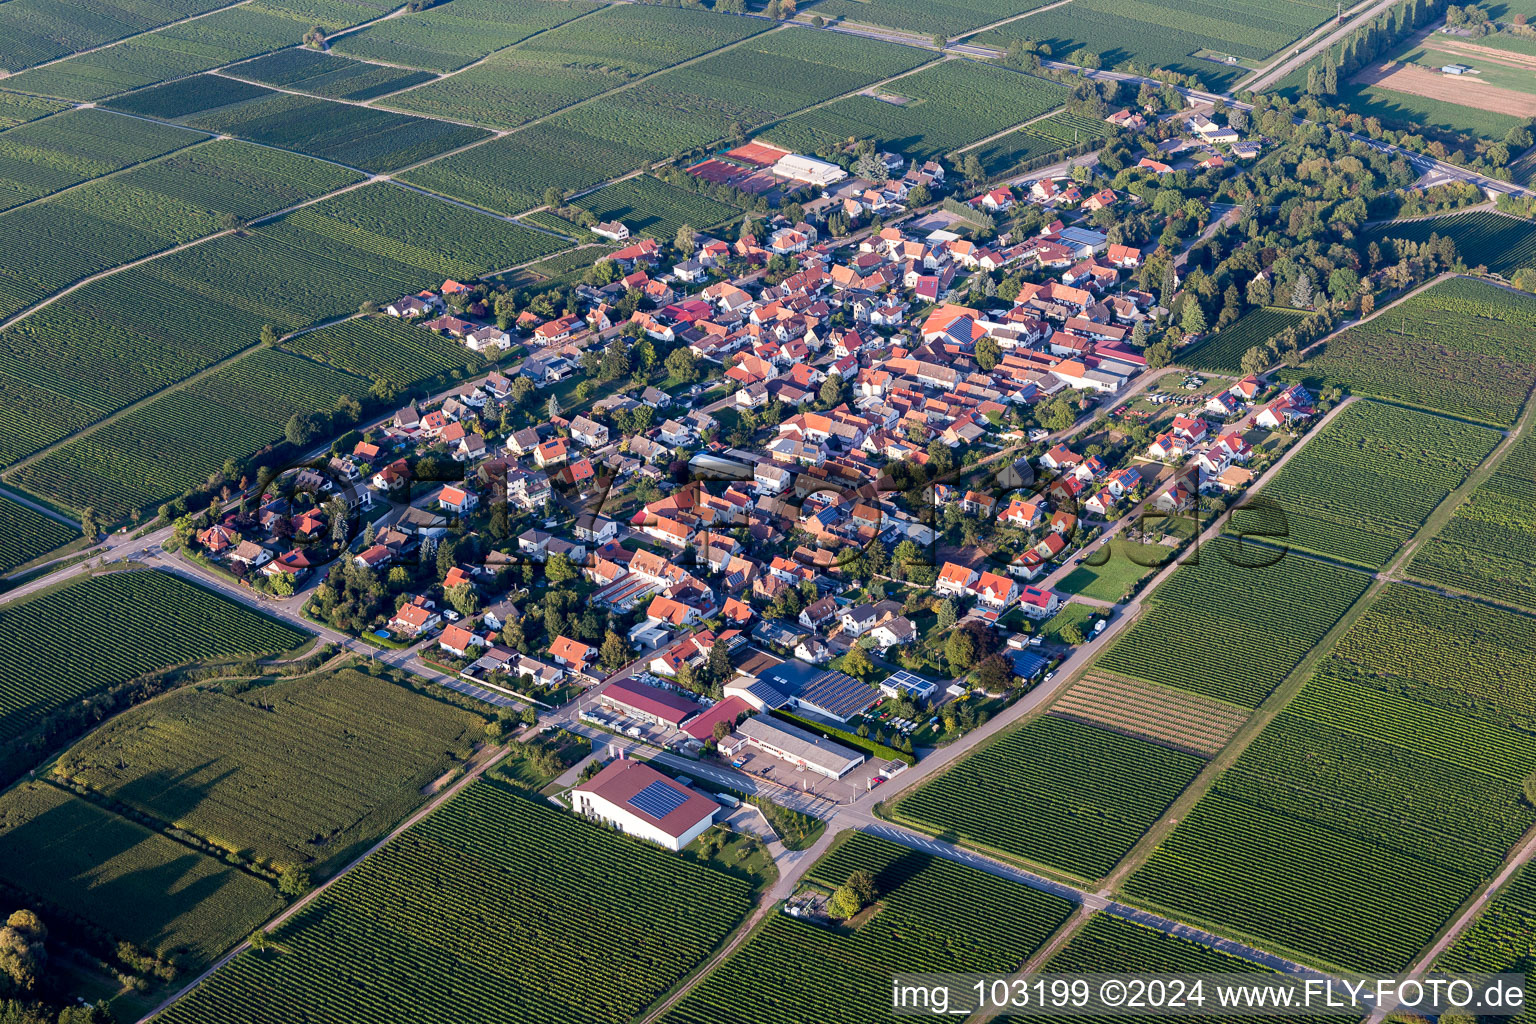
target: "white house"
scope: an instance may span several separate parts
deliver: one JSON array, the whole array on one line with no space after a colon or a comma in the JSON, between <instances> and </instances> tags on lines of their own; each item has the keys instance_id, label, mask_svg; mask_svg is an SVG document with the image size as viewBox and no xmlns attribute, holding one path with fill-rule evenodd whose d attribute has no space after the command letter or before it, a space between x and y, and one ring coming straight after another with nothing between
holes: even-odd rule
<instances>
[{"instance_id":1,"label":"white house","mask_svg":"<svg viewBox=\"0 0 1536 1024\"><path fill-rule=\"evenodd\" d=\"M612 762L594 777L571 791L572 807L577 813L612 824L629 834L655 843L675 852L680 851L711 826L721 805L685 787L642 762L621 758Z\"/></svg>"}]
</instances>

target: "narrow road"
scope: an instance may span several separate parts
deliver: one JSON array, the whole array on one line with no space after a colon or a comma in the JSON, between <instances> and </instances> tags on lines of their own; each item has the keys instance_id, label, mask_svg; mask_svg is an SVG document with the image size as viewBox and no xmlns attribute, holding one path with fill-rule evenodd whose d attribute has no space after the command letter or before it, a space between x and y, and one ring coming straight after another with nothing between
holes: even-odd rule
<instances>
[{"instance_id":1,"label":"narrow road","mask_svg":"<svg viewBox=\"0 0 1536 1024\"><path fill-rule=\"evenodd\" d=\"M1395 4L1399 0L1378 0L1374 4L1346 18L1334 29L1304 48L1300 52L1284 59L1259 74L1250 81L1243 83L1243 88L1258 93L1271 87L1288 75L1291 71L1316 57L1329 47L1342 40L1352 32Z\"/></svg>"}]
</instances>

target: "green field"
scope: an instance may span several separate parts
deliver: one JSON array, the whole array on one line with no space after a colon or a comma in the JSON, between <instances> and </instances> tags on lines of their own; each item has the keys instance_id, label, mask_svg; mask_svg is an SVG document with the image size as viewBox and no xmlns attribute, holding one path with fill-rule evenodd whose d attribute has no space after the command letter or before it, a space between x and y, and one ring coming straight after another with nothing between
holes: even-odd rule
<instances>
[{"instance_id":1,"label":"green field","mask_svg":"<svg viewBox=\"0 0 1536 1024\"><path fill-rule=\"evenodd\" d=\"M1478 97L1470 90L1467 99L1491 105L1482 107L1461 104L1394 90L1381 85L1366 85L1355 81L1341 82L1337 105L1360 116L1377 118L1383 127L1417 133L1426 130L1469 134L1493 141L1500 141L1510 129L1526 125L1529 119L1492 109L1496 101ZM1377 63L1370 66L1373 71L1381 65ZM1476 86L1469 80L1468 89Z\"/></svg>"},{"instance_id":2,"label":"green field","mask_svg":"<svg viewBox=\"0 0 1536 1024\"><path fill-rule=\"evenodd\" d=\"M1088 598L1116 603L1123 601L1135 585L1151 573L1172 554L1172 549L1160 545L1138 544L1116 539L1100 550L1109 557L1102 565L1082 563L1064 578L1054 589L1063 593L1081 595Z\"/></svg>"},{"instance_id":3,"label":"green field","mask_svg":"<svg viewBox=\"0 0 1536 1024\"><path fill-rule=\"evenodd\" d=\"M54 766L54 775L89 788L153 818L274 867L292 866L312 870L340 865L383 834L423 801L422 789L444 774L483 734L481 718L383 679L349 669L272 682L230 695L215 687L184 689L120 715L68 751Z\"/></svg>"},{"instance_id":4,"label":"green field","mask_svg":"<svg viewBox=\"0 0 1536 1024\"><path fill-rule=\"evenodd\" d=\"M226 0L94 0L65 7L42 0L11 0L0 8L0 68L13 72L30 65L57 58L222 6Z\"/></svg>"},{"instance_id":5,"label":"green field","mask_svg":"<svg viewBox=\"0 0 1536 1024\"><path fill-rule=\"evenodd\" d=\"M975 152L988 178L1007 176L1032 161L1077 145L1104 138L1108 135L1109 125L1104 121L1062 111L1042 119L977 148Z\"/></svg>"},{"instance_id":6,"label":"green field","mask_svg":"<svg viewBox=\"0 0 1536 1024\"><path fill-rule=\"evenodd\" d=\"M0 797L0 881L40 901L45 922L55 912L79 919L115 938L176 961L184 970L198 970L279 910L283 902L273 887L255 877L51 785L25 781Z\"/></svg>"},{"instance_id":7,"label":"green field","mask_svg":"<svg viewBox=\"0 0 1536 1024\"><path fill-rule=\"evenodd\" d=\"M1281 371L1289 379L1305 379L1315 386L1335 385L1355 393L1501 427L1512 425L1536 381L1536 298L1470 279L1454 277L1330 339L1299 368Z\"/></svg>"},{"instance_id":8,"label":"green field","mask_svg":"<svg viewBox=\"0 0 1536 1024\"><path fill-rule=\"evenodd\" d=\"M23 124L0 133L0 210L4 210L106 174L205 140L206 135L174 127L133 120L98 109L73 110L32 123Z\"/></svg>"},{"instance_id":9,"label":"green field","mask_svg":"<svg viewBox=\"0 0 1536 1024\"><path fill-rule=\"evenodd\" d=\"M1526 436L1509 451L1492 476L1472 492L1443 529L1419 548L1407 570L1416 579L1536 610L1536 438Z\"/></svg>"},{"instance_id":10,"label":"green field","mask_svg":"<svg viewBox=\"0 0 1536 1024\"><path fill-rule=\"evenodd\" d=\"M1272 337L1297 324L1308 314L1304 311L1278 307L1261 307L1250 309L1226 328L1211 334L1177 356L1179 365L1209 371L1236 374L1241 373L1242 358L1251 347L1263 345Z\"/></svg>"},{"instance_id":11,"label":"green field","mask_svg":"<svg viewBox=\"0 0 1536 1024\"><path fill-rule=\"evenodd\" d=\"M7 573L21 565L81 537L80 531L8 498L0 493L0 574Z\"/></svg>"},{"instance_id":12,"label":"green field","mask_svg":"<svg viewBox=\"0 0 1536 1024\"><path fill-rule=\"evenodd\" d=\"M397 1020L536 1022L563 1021L628 1022L700 963L752 909L751 884L526 798L499 784L480 781L351 872L276 932L277 950L244 954L164 1014L167 1024L215 1024L259 1019L272 1024L312 1022L318 1006L332 1023Z\"/></svg>"},{"instance_id":13,"label":"green field","mask_svg":"<svg viewBox=\"0 0 1536 1024\"><path fill-rule=\"evenodd\" d=\"M362 180L357 173L304 157L235 141L217 141L195 146L100 181L88 182L57 197L0 215L0 317L8 316L82 278L225 229L236 222L267 214Z\"/></svg>"},{"instance_id":14,"label":"green field","mask_svg":"<svg viewBox=\"0 0 1536 1024\"><path fill-rule=\"evenodd\" d=\"M637 78L756 34L767 26L759 20L712 14L705 11L637 5L618 5L535 37L494 55L479 66L389 99L388 107L509 128L627 84Z\"/></svg>"},{"instance_id":15,"label":"green field","mask_svg":"<svg viewBox=\"0 0 1536 1024\"><path fill-rule=\"evenodd\" d=\"M1536 768L1531 650L1536 621L1394 583L1342 638L1301 694L1258 738L1127 885L1128 896L1347 968L1396 971L1422 948L1536 819L1522 788ZM1361 928L1361 920L1393 921L1391 928Z\"/></svg>"},{"instance_id":16,"label":"green field","mask_svg":"<svg viewBox=\"0 0 1536 1024\"><path fill-rule=\"evenodd\" d=\"M452 378L455 370L464 375L483 370L485 362L480 356L455 342L441 338L426 328L381 315L349 320L300 335L285 343L285 348L370 380L383 380L397 391L406 391L425 382L443 382Z\"/></svg>"},{"instance_id":17,"label":"green field","mask_svg":"<svg viewBox=\"0 0 1536 1024\"><path fill-rule=\"evenodd\" d=\"M441 72L454 71L497 50L596 9L602 5L586 0L456 0L449 4L439 4L423 12L396 17L334 40L332 48L341 54Z\"/></svg>"},{"instance_id":18,"label":"green field","mask_svg":"<svg viewBox=\"0 0 1536 1024\"><path fill-rule=\"evenodd\" d=\"M1451 972L1524 973L1528 989L1536 983L1536 874L1528 866L1521 869L1485 908L1477 919L1433 965L1435 969ZM1518 1017L1506 1020L1529 1021L1531 1011L1527 1010Z\"/></svg>"},{"instance_id":19,"label":"green field","mask_svg":"<svg viewBox=\"0 0 1536 1024\"><path fill-rule=\"evenodd\" d=\"M1046 4L1049 0L917 0L822 0L814 5L813 12L828 18L839 18L852 22L874 24L929 36L940 33L950 36L1023 13Z\"/></svg>"},{"instance_id":20,"label":"green field","mask_svg":"<svg viewBox=\"0 0 1536 1024\"><path fill-rule=\"evenodd\" d=\"M1395 248L1388 244L1392 238L1422 243L1433 235L1454 240L1457 253L1469 266L1485 265L1490 272L1508 276L1520 267L1536 265L1536 223L1490 211L1476 211L1470 213L1379 225L1364 229L1359 233L1358 244L1363 254L1371 242L1377 242L1388 257L1396 259Z\"/></svg>"},{"instance_id":21,"label":"green field","mask_svg":"<svg viewBox=\"0 0 1536 1024\"><path fill-rule=\"evenodd\" d=\"M160 668L211 658L272 653L298 646L305 638L296 631L167 574L148 571L126 571L85 578L66 587L5 605L0 611L0 739L8 742L63 707L80 704L93 694ZM61 642L61 629L69 629L72 642Z\"/></svg>"},{"instance_id":22,"label":"green field","mask_svg":"<svg viewBox=\"0 0 1536 1024\"><path fill-rule=\"evenodd\" d=\"M1054 82L976 61L948 61L879 87L878 97L860 94L786 120L765 133L768 140L805 153L842 144L850 137L874 138L880 145L918 160L937 157L1035 117L1065 102L1067 88Z\"/></svg>"},{"instance_id":23,"label":"green field","mask_svg":"<svg viewBox=\"0 0 1536 1024\"><path fill-rule=\"evenodd\" d=\"M1370 581L1366 575L1295 556L1275 557L1273 553L1241 550L1224 538L1201 548L1198 564L1185 563L1147 597L1142 616L1104 652L1098 664L1110 671L1207 695L1254 708L1275 688L1364 592Z\"/></svg>"},{"instance_id":24,"label":"green field","mask_svg":"<svg viewBox=\"0 0 1536 1024\"><path fill-rule=\"evenodd\" d=\"M34 69L7 81L7 87L75 100L95 100L297 45L305 32L317 24L329 33L388 13L387 4L352 0L253 0L181 25L176 25L43 68Z\"/></svg>"},{"instance_id":25,"label":"green field","mask_svg":"<svg viewBox=\"0 0 1536 1024\"><path fill-rule=\"evenodd\" d=\"M621 220L634 234L646 234L670 243L683 223L701 230L733 220L742 213L738 207L687 190L644 174L604 186L575 200L574 205L592 212L600 221Z\"/></svg>"},{"instance_id":26,"label":"green field","mask_svg":"<svg viewBox=\"0 0 1536 1024\"><path fill-rule=\"evenodd\" d=\"M11 93L0 93L0 130L7 129L23 123L67 109L68 105L63 102Z\"/></svg>"},{"instance_id":27,"label":"green field","mask_svg":"<svg viewBox=\"0 0 1536 1024\"><path fill-rule=\"evenodd\" d=\"M829 890L843 884L854 870L872 872L879 888L878 912L858 929L833 929L771 911L748 940L661 1019L662 1024L727 1024L744 1020L759 1024L871 1024L912 1019L891 1014L891 975L908 972L1012 973L1074 909L1071 903L1004 879L859 832L852 832L808 871L807 881Z\"/></svg>"},{"instance_id":28,"label":"green field","mask_svg":"<svg viewBox=\"0 0 1536 1024\"><path fill-rule=\"evenodd\" d=\"M1228 532L1271 537L1272 543L1374 569L1384 566L1445 498L1496 446L1502 435L1491 429L1400 407L1362 401L1349 406L1303 446L1265 486L1262 504L1235 510L1228 524Z\"/></svg>"},{"instance_id":29,"label":"green field","mask_svg":"<svg viewBox=\"0 0 1536 1024\"><path fill-rule=\"evenodd\" d=\"M364 101L434 80L434 74L369 63L301 47L295 47L270 54L229 69L229 73L266 84L309 93L328 98Z\"/></svg>"},{"instance_id":30,"label":"green field","mask_svg":"<svg viewBox=\"0 0 1536 1024\"><path fill-rule=\"evenodd\" d=\"M1087 878L1100 878L1109 872L1205 765L1201 758L1073 721L1047 716L1035 719L988 744L904 796L891 809L892 818L921 829Z\"/></svg>"}]
</instances>

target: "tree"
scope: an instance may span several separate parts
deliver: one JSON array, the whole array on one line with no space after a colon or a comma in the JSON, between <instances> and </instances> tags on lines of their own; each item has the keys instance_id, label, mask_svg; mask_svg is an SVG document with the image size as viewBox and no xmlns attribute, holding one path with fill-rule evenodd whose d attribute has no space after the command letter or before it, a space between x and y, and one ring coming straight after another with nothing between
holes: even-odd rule
<instances>
[{"instance_id":1,"label":"tree","mask_svg":"<svg viewBox=\"0 0 1536 1024\"><path fill-rule=\"evenodd\" d=\"M1000 348L997 342L989 336L984 336L975 346L975 357L978 365L984 372L989 372L1000 362L1002 355Z\"/></svg>"},{"instance_id":2,"label":"tree","mask_svg":"<svg viewBox=\"0 0 1536 1024\"><path fill-rule=\"evenodd\" d=\"M931 193L927 186L919 184L909 190L907 198L908 209L913 209L926 205L932 201Z\"/></svg>"},{"instance_id":3,"label":"tree","mask_svg":"<svg viewBox=\"0 0 1536 1024\"><path fill-rule=\"evenodd\" d=\"M346 540L349 523L349 509L345 499L337 495L324 505L324 510L330 522L330 530L333 543L340 545Z\"/></svg>"},{"instance_id":4,"label":"tree","mask_svg":"<svg viewBox=\"0 0 1536 1024\"><path fill-rule=\"evenodd\" d=\"M884 160L872 149L859 157L855 165L854 172L858 177L877 183L886 181L890 176Z\"/></svg>"},{"instance_id":5,"label":"tree","mask_svg":"<svg viewBox=\"0 0 1536 1024\"><path fill-rule=\"evenodd\" d=\"M1512 284L1518 289L1530 292L1536 292L1536 268L1517 268L1512 277Z\"/></svg>"},{"instance_id":6,"label":"tree","mask_svg":"<svg viewBox=\"0 0 1536 1024\"><path fill-rule=\"evenodd\" d=\"M93 540L100 534L100 528L94 506L87 505L81 513L81 528L83 536L89 540Z\"/></svg>"},{"instance_id":7,"label":"tree","mask_svg":"<svg viewBox=\"0 0 1536 1024\"><path fill-rule=\"evenodd\" d=\"M706 663L710 682L717 684L723 684L731 678L733 671L729 655L729 644L724 642L715 642L712 646Z\"/></svg>"},{"instance_id":8,"label":"tree","mask_svg":"<svg viewBox=\"0 0 1536 1024\"><path fill-rule=\"evenodd\" d=\"M478 613L480 604L478 594L470 583L466 583L445 590L445 596L448 601L460 615L469 618Z\"/></svg>"},{"instance_id":9,"label":"tree","mask_svg":"<svg viewBox=\"0 0 1536 1024\"><path fill-rule=\"evenodd\" d=\"M681 383L693 383L698 378L697 360L690 348L684 346L676 349L667 356L664 362L664 366L670 376L675 380Z\"/></svg>"},{"instance_id":10,"label":"tree","mask_svg":"<svg viewBox=\"0 0 1536 1024\"><path fill-rule=\"evenodd\" d=\"M1292 305L1297 308L1306 308L1311 304L1313 293L1312 282L1309 275L1302 273L1298 277L1292 293Z\"/></svg>"},{"instance_id":11,"label":"tree","mask_svg":"<svg viewBox=\"0 0 1536 1024\"><path fill-rule=\"evenodd\" d=\"M624 665L628 659L629 651L622 637L610 629L606 634L600 649L599 659L602 666L610 672L616 671Z\"/></svg>"},{"instance_id":12,"label":"tree","mask_svg":"<svg viewBox=\"0 0 1536 1024\"><path fill-rule=\"evenodd\" d=\"M976 651L975 641L970 633L964 630L958 630L949 634L945 644L945 657L952 671L958 675L969 669L975 663Z\"/></svg>"},{"instance_id":13,"label":"tree","mask_svg":"<svg viewBox=\"0 0 1536 1024\"><path fill-rule=\"evenodd\" d=\"M1193 295L1186 294L1182 318L1182 329L1189 334L1199 334L1204 332L1207 325L1203 308Z\"/></svg>"},{"instance_id":14,"label":"tree","mask_svg":"<svg viewBox=\"0 0 1536 1024\"><path fill-rule=\"evenodd\" d=\"M286 572L277 572L271 579L271 587L273 592L281 597L291 597L295 591L293 578Z\"/></svg>"},{"instance_id":15,"label":"tree","mask_svg":"<svg viewBox=\"0 0 1536 1024\"><path fill-rule=\"evenodd\" d=\"M279 874L279 891L285 895L295 897L302 896L310 890L311 882L308 873L295 867L287 867Z\"/></svg>"},{"instance_id":16,"label":"tree","mask_svg":"<svg viewBox=\"0 0 1536 1024\"><path fill-rule=\"evenodd\" d=\"M856 870L850 874L845 885L852 890L862 906L867 906L873 903L879 896L878 888L875 877L867 870Z\"/></svg>"},{"instance_id":17,"label":"tree","mask_svg":"<svg viewBox=\"0 0 1536 1024\"><path fill-rule=\"evenodd\" d=\"M325 49L325 32L322 26L315 25L303 35L302 40L305 46L316 49Z\"/></svg>"},{"instance_id":18,"label":"tree","mask_svg":"<svg viewBox=\"0 0 1536 1024\"><path fill-rule=\"evenodd\" d=\"M976 683L989 692L996 692L1008 687L1014 679L1011 664L1001 654L994 654L982 660L975 670L974 677Z\"/></svg>"},{"instance_id":19,"label":"tree","mask_svg":"<svg viewBox=\"0 0 1536 1024\"><path fill-rule=\"evenodd\" d=\"M549 556L545 564L545 576L548 581L556 584L568 581L578 577L579 571L569 557L560 551Z\"/></svg>"},{"instance_id":20,"label":"tree","mask_svg":"<svg viewBox=\"0 0 1536 1024\"><path fill-rule=\"evenodd\" d=\"M696 239L696 231L689 225L685 223L678 228L675 238L674 243L678 251L690 257L694 251Z\"/></svg>"},{"instance_id":21,"label":"tree","mask_svg":"<svg viewBox=\"0 0 1536 1024\"><path fill-rule=\"evenodd\" d=\"M1268 278L1262 275L1258 275L1249 280L1247 287L1246 296L1249 306L1267 306L1272 302L1271 288Z\"/></svg>"},{"instance_id":22,"label":"tree","mask_svg":"<svg viewBox=\"0 0 1536 1024\"><path fill-rule=\"evenodd\" d=\"M849 919L856 915L863 908L858 896L854 889L846 884L837 888L827 902L828 912L834 917L842 919Z\"/></svg>"},{"instance_id":23,"label":"tree","mask_svg":"<svg viewBox=\"0 0 1536 1024\"><path fill-rule=\"evenodd\" d=\"M552 209L557 209L564 203L564 193L556 186L551 185L545 189L542 196L544 205Z\"/></svg>"},{"instance_id":24,"label":"tree","mask_svg":"<svg viewBox=\"0 0 1536 1024\"><path fill-rule=\"evenodd\" d=\"M556 395L551 394L546 405L547 419L552 420L560 416L562 410L561 405Z\"/></svg>"},{"instance_id":25,"label":"tree","mask_svg":"<svg viewBox=\"0 0 1536 1024\"><path fill-rule=\"evenodd\" d=\"M849 675L862 679L873 671L874 667L867 654L862 647L854 645L844 657L843 670Z\"/></svg>"},{"instance_id":26,"label":"tree","mask_svg":"<svg viewBox=\"0 0 1536 1024\"><path fill-rule=\"evenodd\" d=\"M10 916L5 927L0 930L0 991L7 989L22 993L31 992L37 985L47 961L45 942L47 933L41 922L33 912L21 909Z\"/></svg>"},{"instance_id":27,"label":"tree","mask_svg":"<svg viewBox=\"0 0 1536 1024\"><path fill-rule=\"evenodd\" d=\"M1244 375L1255 375L1263 372L1271 364L1263 346L1253 346L1246 351L1241 360L1240 366Z\"/></svg>"},{"instance_id":28,"label":"tree","mask_svg":"<svg viewBox=\"0 0 1536 1024\"><path fill-rule=\"evenodd\" d=\"M1074 646L1081 645L1084 641L1084 636L1079 626L1074 623L1069 623L1059 628L1058 635L1061 640L1069 645Z\"/></svg>"},{"instance_id":29,"label":"tree","mask_svg":"<svg viewBox=\"0 0 1536 1024\"><path fill-rule=\"evenodd\" d=\"M318 435L321 428L314 413L296 412L290 417L285 426L284 436L288 443L297 446L305 446Z\"/></svg>"},{"instance_id":30,"label":"tree","mask_svg":"<svg viewBox=\"0 0 1536 1024\"><path fill-rule=\"evenodd\" d=\"M843 381L839 374L835 372L827 375L819 390L819 397L823 405L828 408L834 407L841 401Z\"/></svg>"},{"instance_id":31,"label":"tree","mask_svg":"<svg viewBox=\"0 0 1536 1024\"><path fill-rule=\"evenodd\" d=\"M957 610L953 600L946 598L940 601L936 609L936 629L942 633L947 633L954 625L957 620Z\"/></svg>"},{"instance_id":32,"label":"tree","mask_svg":"<svg viewBox=\"0 0 1536 1024\"><path fill-rule=\"evenodd\" d=\"M986 176L982 165L976 153L971 151L965 158L962 169L963 176L970 182L978 184L984 181Z\"/></svg>"},{"instance_id":33,"label":"tree","mask_svg":"<svg viewBox=\"0 0 1536 1024\"><path fill-rule=\"evenodd\" d=\"M271 346L277 344L280 339L276 330L270 323L262 327L260 334L260 340L261 344Z\"/></svg>"}]
</instances>

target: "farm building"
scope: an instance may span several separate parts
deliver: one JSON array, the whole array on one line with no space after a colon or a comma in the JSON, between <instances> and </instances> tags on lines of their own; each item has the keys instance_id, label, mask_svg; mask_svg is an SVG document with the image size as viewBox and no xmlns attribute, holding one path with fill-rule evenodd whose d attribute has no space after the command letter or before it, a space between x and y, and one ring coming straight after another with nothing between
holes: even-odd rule
<instances>
[{"instance_id":1,"label":"farm building","mask_svg":"<svg viewBox=\"0 0 1536 1024\"><path fill-rule=\"evenodd\" d=\"M701 709L697 703L678 694L629 679L612 682L602 693L602 701L631 717L659 725L676 727Z\"/></svg>"},{"instance_id":2,"label":"farm building","mask_svg":"<svg viewBox=\"0 0 1536 1024\"><path fill-rule=\"evenodd\" d=\"M745 739L747 745L798 766L832 779L840 779L864 761L864 755L795 727L754 717L747 720L738 727L737 733Z\"/></svg>"},{"instance_id":3,"label":"farm building","mask_svg":"<svg viewBox=\"0 0 1536 1024\"><path fill-rule=\"evenodd\" d=\"M790 154L781 158L772 166L775 175L824 187L847 178L847 172L837 165L796 154Z\"/></svg>"},{"instance_id":4,"label":"farm building","mask_svg":"<svg viewBox=\"0 0 1536 1024\"><path fill-rule=\"evenodd\" d=\"M719 804L685 787L641 762L622 758L612 762L594 777L571 792L573 809L587 817L609 822L627 833L656 843L675 852L683 849L713 823Z\"/></svg>"}]
</instances>

